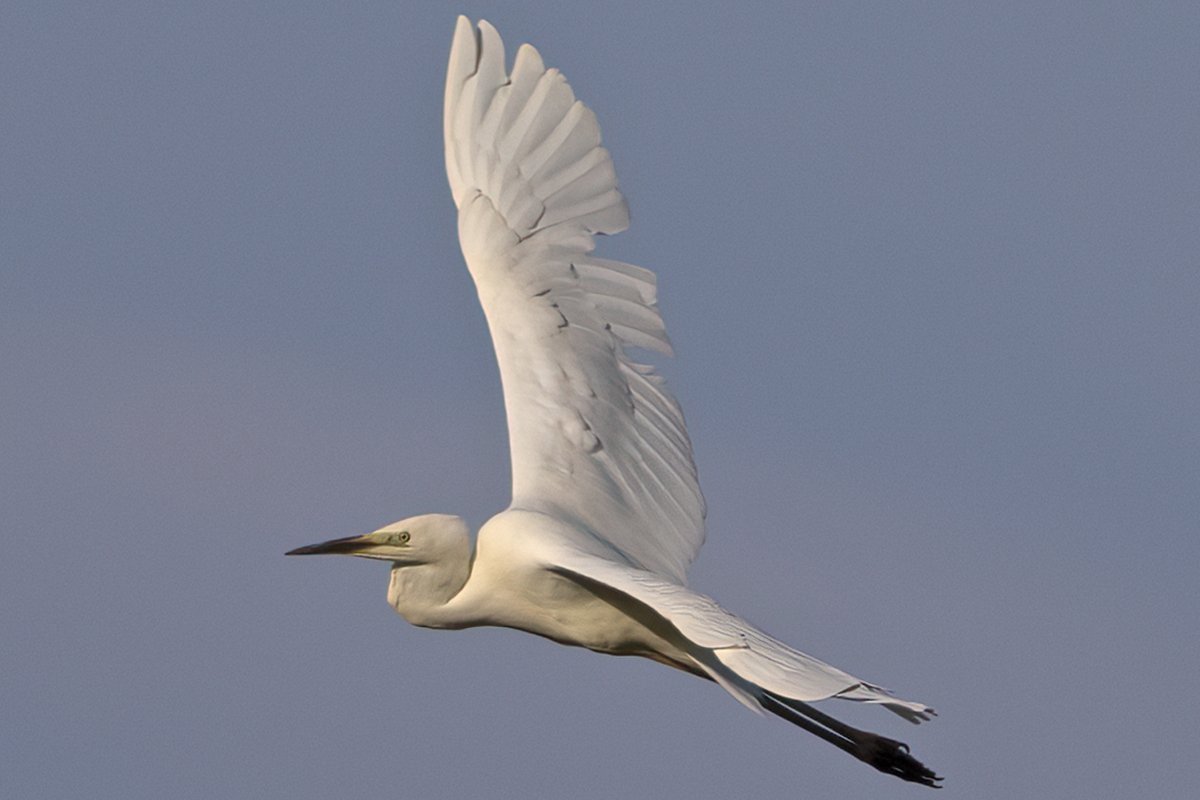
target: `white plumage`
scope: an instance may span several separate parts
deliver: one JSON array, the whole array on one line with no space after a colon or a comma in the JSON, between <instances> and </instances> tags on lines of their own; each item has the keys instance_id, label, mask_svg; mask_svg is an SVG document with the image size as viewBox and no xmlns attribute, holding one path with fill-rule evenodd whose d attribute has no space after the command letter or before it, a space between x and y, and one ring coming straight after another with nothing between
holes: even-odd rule
<instances>
[{"instance_id":1,"label":"white plumage","mask_svg":"<svg viewBox=\"0 0 1200 800\"><path fill-rule=\"evenodd\" d=\"M686 571L703 542L705 510L681 409L655 370L632 359L628 347L671 353L665 329L655 305L655 276L644 268L594 257L594 235L624 231L630 218L593 113L577 99L559 71L546 68L535 48L523 44L507 72L503 44L493 26L459 17L450 56L444 104L445 158L462 250L487 318L502 378L512 458L512 505L480 528L473 551L466 525L457 517L426 515L396 522L369 534L301 548L295 554L340 553L392 561L389 601L412 623L429 627L508 626L601 652L644 656L713 680L755 711L770 710L888 773L931 786L939 779L892 740L846 726L808 706L806 702L835 697L881 704L913 722L928 719L931 708L904 700L780 642L686 586Z\"/></svg>"},{"instance_id":2,"label":"white plumage","mask_svg":"<svg viewBox=\"0 0 1200 800\"><path fill-rule=\"evenodd\" d=\"M466 19L461 17L452 48L445 100L445 151L450 186L459 210L459 238L490 327L503 381L511 446L514 505L575 522L612 544L630 563L682 581L703 540L704 506L681 411L657 374L627 357L623 345L671 352L663 324L654 304L655 278L647 269L592 257L594 233L616 233L628 227L628 211L593 113L577 100L559 71L545 68L536 50L527 44L518 49L510 81L505 73L503 43L489 23L480 23L478 43Z\"/></svg>"}]
</instances>

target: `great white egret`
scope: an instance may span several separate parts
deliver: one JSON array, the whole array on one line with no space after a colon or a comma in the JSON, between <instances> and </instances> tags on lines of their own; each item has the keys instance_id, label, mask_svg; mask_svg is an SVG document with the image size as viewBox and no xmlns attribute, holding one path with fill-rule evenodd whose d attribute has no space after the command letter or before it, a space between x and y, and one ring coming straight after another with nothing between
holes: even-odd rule
<instances>
[{"instance_id":1,"label":"great white egret","mask_svg":"<svg viewBox=\"0 0 1200 800\"><path fill-rule=\"evenodd\" d=\"M445 162L458 217L459 240L490 328L502 378L511 448L513 502L479 529L473 548L468 527L459 517L435 514L403 519L370 533L292 550L288 555L343 554L392 562L388 601L411 624L433 628L506 626L603 653L642 656L715 682L755 712L770 711L884 772L931 787L941 780L899 742L848 726L811 707L809 701L837 698L880 704L915 723L935 713L791 648L686 586L686 571L703 542L705 508L681 411L659 374L632 359L626 347L671 351L655 303L655 276L644 268L593 257L594 236L625 230L629 215L593 113L577 99L559 70L546 69L537 51L526 43L518 51L510 74L502 42L492 25L459 17L451 50L444 102Z\"/></svg>"}]
</instances>

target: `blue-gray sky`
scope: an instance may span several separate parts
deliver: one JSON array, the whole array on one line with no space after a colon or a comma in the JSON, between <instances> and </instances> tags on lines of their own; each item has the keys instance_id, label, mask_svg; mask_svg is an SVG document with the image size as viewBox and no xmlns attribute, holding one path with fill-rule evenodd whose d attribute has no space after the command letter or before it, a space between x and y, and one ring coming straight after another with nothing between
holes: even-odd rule
<instances>
[{"instance_id":1,"label":"blue-gray sky","mask_svg":"<svg viewBox=\"0 0 1200 800\"><path fill-rule=\"evenodd\" d=\"M907 740L962 798L1192 796L1195 786L1200 543L1200 81L1196 4L756 4L536 3L210 4L6 2L0 10L0 762L0 796L58 798L203 798L899 796L923 790L883 777L778 720L756 719L713 686L645 661L606 658L509 631L430 632L409 627L385 604L385 567L349 559L283 559L283 550L429 511L459 512L477 525L507 502L507 455L500 390L486 330L457 247L439 140L443 73L456 12L494 21L510 48L530 40L596 111L634 215L631 231L601 242L599 253L657 270L662 308L680 357L664 367L687 413L710 510L709 539L691 583L794 645L941 710L936 722L916 729L881 711L835 704L847 719Z\"/></svg>"}]
</instances>

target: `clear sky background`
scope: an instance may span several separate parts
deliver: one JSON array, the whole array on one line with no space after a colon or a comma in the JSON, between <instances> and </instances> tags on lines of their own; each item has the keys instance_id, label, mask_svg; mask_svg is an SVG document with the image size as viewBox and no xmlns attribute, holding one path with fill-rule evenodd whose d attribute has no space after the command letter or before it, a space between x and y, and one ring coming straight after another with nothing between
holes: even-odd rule
<instances>
[{"instance_id":1,"label":"clear sky background","mask_svg":"<svg viewBox=\"0 0 1200 800\"><path fill-rule=\"evenodd\" d=\"M284 550L430 511L457 512L478 525L508 501L507 449L497 368L457 241L441 154L441 87L456 12L494 21L510 48L530 40L597 113L634 216L631 231L601 242L600 254L653 268L678 357L664 368L687 413L710 510L708 541L691 583L797 647L938 708L942 717L918 729L881 710L827 703L848 720L905 740L947 779L943 797L1196 797L1200 650L1200 11L1195 3L652 4L648 3L8 3L0 9L0 796L8 798L914 797L925 791L882 776L779 720L755 718L713 686L648 662L600 657L509 631L430 632L409 627L385 604L386 567L350 559L284 559Z\"/></svg>"}]
</instances>

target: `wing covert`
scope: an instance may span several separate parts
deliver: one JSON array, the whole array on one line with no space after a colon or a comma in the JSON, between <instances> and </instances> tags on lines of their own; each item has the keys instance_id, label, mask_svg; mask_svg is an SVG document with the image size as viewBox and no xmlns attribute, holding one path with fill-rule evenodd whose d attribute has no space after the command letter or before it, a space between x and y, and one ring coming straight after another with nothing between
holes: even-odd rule
<instances>
[{"instance_id":1,"label":"wing covert","mask_svg":"<svg viewBox=\"0 0 1200 800\"><path fill-rule=\"evenodd\" d=\"M614 547L634 565L682 581L704 538L704 506L682 413L659 374L629 357L627 346L669 353L671 348L655 303L655 275L647 269L592 256L595 234L615 234L628 226L628 211L593 113L577 99L559 71L546 68L534 47L522 45L508 74L502 44L493 26L481 20L477 35L466 17L459 18L452 47L445 96L444 121L447 175L459 215L459 239L489 325L502 377L512 455L513 506L545 512L572 521Z\"/></svg>"}]
</instances>

